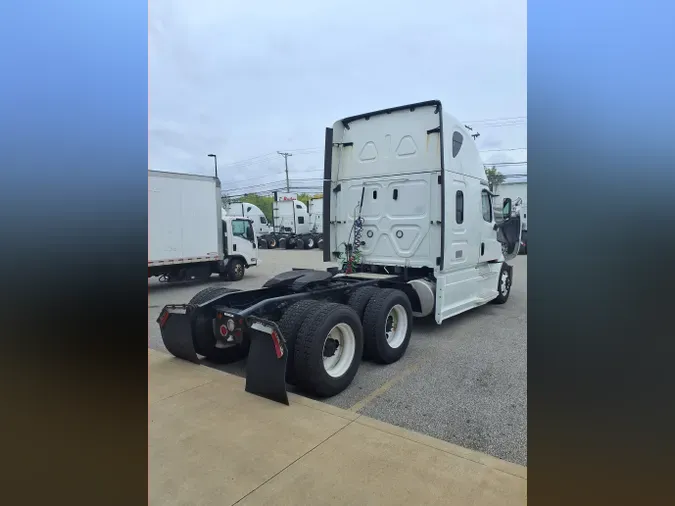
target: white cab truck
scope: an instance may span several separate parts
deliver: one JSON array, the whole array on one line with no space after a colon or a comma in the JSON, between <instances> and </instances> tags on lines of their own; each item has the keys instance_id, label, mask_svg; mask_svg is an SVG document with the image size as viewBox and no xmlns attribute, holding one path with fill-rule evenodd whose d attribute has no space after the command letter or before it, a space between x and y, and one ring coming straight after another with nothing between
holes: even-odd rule
<instances>
[{"instance_id":1,"label":"white cab truck","mask_svg":"<svg viewBox=\"0 0 675 506\"><path fill-rule=\"evenodd\" d=\"M167 349L178 357L198 363L201 355L212 361L231 361L247 355L246 391L288 405L287 382L314 396L329 397L349 387L363 359L386 365L401 360L411 340L414 316L433 315L437 323L468 310L491 302L503 305L509 297L514 269L507 262L518 254L522 224L509 199L503 203L503 219L495 221L493 201L478 150L462 123L443 111L441 101L428 101L343 118L326 130L323 201L324 260L338 262L340 266L323 271L301 268L278 274L257 290L237 291L213 287L198 293L188 304L166 305L157 320Z\"/></svg>"},{"instance_id":2,"label":"white cab truck","mask_svg":"<svg viewBox=\"0 0 675 506\"><path fill-rule=\"evenodd\" d=\"M278 247L289 249L310 249L315 247L319 236L311 230L310 219L308 209L306 204L298 199L297 194L288 192L274 192L273 217L274 233L277 240Z\"/></svg>"},{"instance_id":3,"label":"white cab truck","mask_svg":"<svg viewBox=\"0 0 675 506\"><path fill-rule=\"evenodd\" d=\"M258 251L255 232L249 219L242 216L223 216L220 193L220 181L214 177L149 170L148 175L148 277L159 277L160 281L182 281L206 279L215 273L228 280L237 281L243 277L246 269L258 264Z\"/></svg>"},{"instance_id":4,"label":"white cab truck","mask_svg":"<svg viewBox=\"0 0 675 506\"><path fill-rule=\"evenodd\" d=\"M245 202L232 202L224 206L225 214L245 217L251 220L256 233L259 239L272 232L272 227L268 221L263 211L257 206L251 203Z\"/></svg>"}]
</instances>

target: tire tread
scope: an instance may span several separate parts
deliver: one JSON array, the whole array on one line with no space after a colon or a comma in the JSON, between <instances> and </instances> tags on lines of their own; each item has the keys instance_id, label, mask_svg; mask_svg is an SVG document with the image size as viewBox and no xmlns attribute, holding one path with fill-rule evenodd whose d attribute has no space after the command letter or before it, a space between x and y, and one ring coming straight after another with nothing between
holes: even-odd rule
<instances>
[{"instance_id":1,"label":"tire tread","mask_svg":"<svg viewBox=\"0 0 675 506\"><path fill-rule=\"evenodd\" d=\"M410 335L406 340L396 351L389 356L378 347L378 339L381 339L380 333L383 329L381 327L380 317L384 312L385 307L389 304L389 298L394 295L402 295L407 303L405 304L408 315L408 333L410 334L412 330L412 312L409 301L405 293L396 289L387 288L378 290L378 293L372 296L367 305L364 312L363 322L364 330L364 355L375 362L387 364L397 361L405 352L409 343Z\"/></svg>"}]
</instances>

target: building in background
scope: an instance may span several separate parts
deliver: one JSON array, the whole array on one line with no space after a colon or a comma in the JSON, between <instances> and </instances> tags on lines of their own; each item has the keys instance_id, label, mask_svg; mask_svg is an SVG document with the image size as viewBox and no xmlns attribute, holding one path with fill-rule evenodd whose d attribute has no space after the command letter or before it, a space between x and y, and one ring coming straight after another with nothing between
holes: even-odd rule
<instances>
[{"instance_id":1,"label":"building in background","mask_svg":"<svg viewBox=\"0 0 675 506\"><path fill-rule=\"evenodd\" d=\"M515 202L518 197L521 197L523 206L527 204L527 181L507 181L497 186L494 193L499 196L500 199L509 198Z\"/></svg>"}]
</instances>

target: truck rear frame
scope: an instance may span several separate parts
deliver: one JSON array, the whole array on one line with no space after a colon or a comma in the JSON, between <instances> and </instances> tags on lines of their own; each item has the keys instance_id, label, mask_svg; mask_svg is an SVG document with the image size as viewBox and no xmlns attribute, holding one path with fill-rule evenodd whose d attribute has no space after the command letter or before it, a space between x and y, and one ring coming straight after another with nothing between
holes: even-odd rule
<instances>
[{"instance_id":1,"label":"truck rear frame","mask_svg":"<svg viewBox=\"0 0 675 506\"><path fill-rule=\"evenodd\" d=\"M402 326L405 319L406 335L395 355L384 356L375 349L371 350L370 357L379 362L390 362L398 359L405 351L412 326L412 311L419 303L414 289L398 276L343 275L333 268L325 271L299 269L283 273L271 279L260 289L239 291L216 287L203 290L206 297L195 296L192 303L165 306L157 320L166 349L175 356L199 364L201 355L211 362L228 362L240 359L247 353L246 391L288 405L286 382L301 384L307 392L320 397L334 395L339 392L324 385L314 386L315 378L301 377L304 371L288 369L295 367L295 357L288 358L294 351L301 325L296 325L295 332L289 332L283 317L295 303L309 302L301 324L323 311L353 312L352 324L353 330L366 348L373 339L363 335L363 320L369 303L375 301L371 309L374 318L383 318L376 312L390 312L388 307L379 308L381 295L398 295L398 305L407 312L398 316ZM352 357L356 370L361 361L361 352ZM226 350L228 338L233 353L222 353L217 350ZM336 388L341 391L351 382L351 377L347 383ZM324 342L324 348L332 343Z\"/></svg>"}]
</instances>

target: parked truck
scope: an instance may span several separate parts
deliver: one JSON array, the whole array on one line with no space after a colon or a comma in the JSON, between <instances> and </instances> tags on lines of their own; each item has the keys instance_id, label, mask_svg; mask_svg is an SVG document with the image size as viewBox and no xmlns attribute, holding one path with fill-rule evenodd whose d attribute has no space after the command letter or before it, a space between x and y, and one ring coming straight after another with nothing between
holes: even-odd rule
<instances>
[{"instance_id":1,"label":"parked truck","mask_svg":"<svg viewBox=\"0 0 675 506\"><path fill-rule=\"evenodd\" d=\"M252 223L255 230L258 241L259 247L264 248L270 247L272 248L276 247L276 242L270 241L270 236L273 231L272 227L264 213L258 206L248 202L231 202L223 206L224 214L231 215L242 216L248 218Z\"/></svg>"},{"instance_id":2,"label":"parked truck","mask_svg":"<svg viewBox=\"0 0 675 506\"><path fill-rule=\"evenodd\" d=\"M309 213L306 204L298 199L296 193L282 192L274 192L273 217L274 234L277 241L278 247L289 249L309 249L314 248L319 236L311 230Z\"/></svg>"},{"instance_id":3,"label":"parked truck","mask_svg":"<svg viewBox=\"0 0 675 506\"><path fill-rule=\"evenodd\" d=\"M513 214L510 200L503 201L503 220L495 221L492 197L476 144L461 122L443 111L441 101L429 101L343 118L326 130L323 199L324 260L340 264L325 271L299 268L273 276L260 289L237 291L222 287L206 288L186 304L166 305L157 319L165 345L173 355L199 364L200 355L217 362L234 360L248 355L245 391L287 404L287 382L314 396L330 397L349 387L363 358L387 365L402 359L411 340L413 318L433 315L437 323L487 303L503 304L509 299L514 268L506 262L518 254L521 228L519 215Z\"/></svg>"},{"instance_id":4,"label":"parked truck","mask_svg":"<svg viewBox=\"0 0 675 506\"><path fill-rule=\"evenodd\" d=\"M308 208L310 225L310 232L316 236L316 247L323 248L323 197L316 197L309 200L309 204Z\"/></svg>"},{"instance_id":5,"label":"parked truck","mask_svg":"<svg viewBox=\"0 0 675 506\"><path fill-rule=\"evenodd\" d=\"M243 277L246 269L258 264L258 252L256 235L250 220L241 216L223 216L220 192L220 181L215 177L148 170L148 278L157 277L164 282L208 279L215 272L225 279L236 281Z\"/></svg>"}]
</instances>

